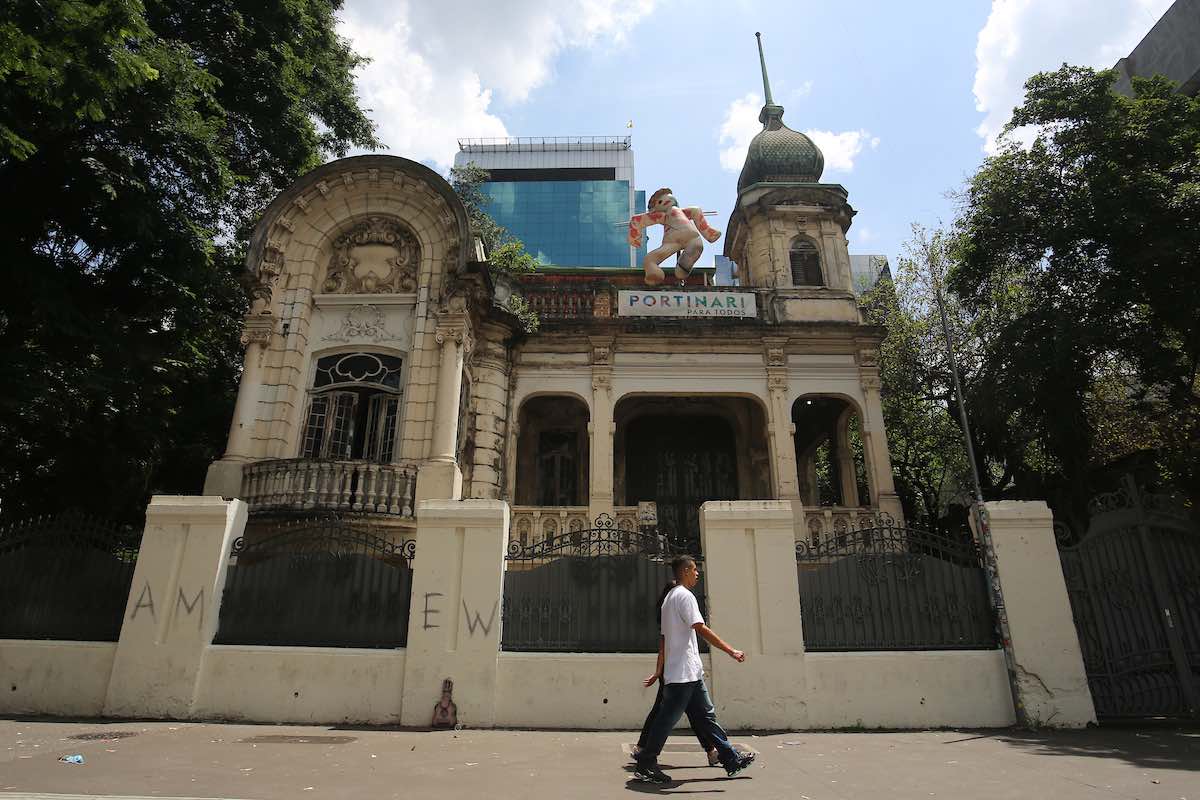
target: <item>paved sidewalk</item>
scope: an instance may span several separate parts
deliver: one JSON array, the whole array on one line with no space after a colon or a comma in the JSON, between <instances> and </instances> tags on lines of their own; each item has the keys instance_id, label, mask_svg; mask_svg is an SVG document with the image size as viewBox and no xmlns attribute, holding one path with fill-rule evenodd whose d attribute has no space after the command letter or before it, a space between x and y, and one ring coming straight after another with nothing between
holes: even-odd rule
<instances>
[{"instance_id":1,"label":"paved sidewalk","mask_svg":"<svg viewBox=\"0 0 1200 800\"><path fill-rule=\"evenodd\" d=\"M277 726L208 723L118 722L0 719L0 800L18 797L158 797L274 799L293 798L486 798L490 800L546 798L613 798L641 793L805 800L943 798L1018 799L1137 798L1144 800L1200 800L1200 728L1158 726L1065 732L972 731L746 734L733 736L735 742L759 752L759 763L738 778L726 779L722 770L709 768L691 737L673 736L661 761L676 782L662 787L632 782L626 747L636 736L627 732L477 731L435 732L328 726ZM85 757L79 766L57 760L70 753Z\"/></svg>"}]
</instances>

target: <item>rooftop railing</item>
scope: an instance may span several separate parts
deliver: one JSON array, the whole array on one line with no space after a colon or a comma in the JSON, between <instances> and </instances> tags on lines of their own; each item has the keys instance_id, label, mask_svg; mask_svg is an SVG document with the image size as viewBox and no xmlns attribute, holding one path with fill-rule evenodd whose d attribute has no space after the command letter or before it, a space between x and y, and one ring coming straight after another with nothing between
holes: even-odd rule
<instances>
[{"instance_id":1,"label":"rooftop railing","mask_svg":"<svg viewBox=\"0 0 1200 800\"><path fill-rule=\"evenodd\" d=\"M631 148L631 136L576 136L574 137L526 137L504 138L470 138L458 140L460 151L470 153L493 152L534 152L559 151L627 150Z\"/></svg>"}]
</instances>

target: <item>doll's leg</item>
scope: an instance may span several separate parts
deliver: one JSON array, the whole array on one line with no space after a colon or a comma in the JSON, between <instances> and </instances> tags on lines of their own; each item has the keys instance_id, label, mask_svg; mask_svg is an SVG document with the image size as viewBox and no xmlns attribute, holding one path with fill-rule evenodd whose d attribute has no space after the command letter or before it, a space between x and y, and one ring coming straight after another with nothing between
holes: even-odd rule
<instances>
[{"instance_id":1,"label":"doll's leg","mask_svg":"<svg viewBox=\"0 0 1200 800\"><path fill-rule=\"evenodd\" d=\"M643 267L647 284L656 285L663 283L665 279L665 273L660 267L661 262L676 252L677 248L665 243L652 251L648 252L643 261Z\"/></svg>"},{"instance_id":2,"label":"doll's leg","mask_svg":"<svg viewBox=\"0 0 1200 800\"><path fill-rule=\"evenodd\" d=\"M674 273L676 278L682 281L689 276L696 262L703 252L703 241L697 236L687 243L677 258L676 265Z\"/></svg>"}]
</instances>

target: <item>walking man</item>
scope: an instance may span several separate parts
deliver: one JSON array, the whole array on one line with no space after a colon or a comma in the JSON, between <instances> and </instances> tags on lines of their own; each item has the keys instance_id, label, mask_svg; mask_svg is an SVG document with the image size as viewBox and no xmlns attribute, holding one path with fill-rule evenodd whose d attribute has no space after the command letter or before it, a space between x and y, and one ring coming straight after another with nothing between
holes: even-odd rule
<instances>
[{"instance_id":1,"label":"walking man","mask_svg":"<svg viewBox=\"0 0 1200 800\"><path fill-rule=\"evenodd\" d=\"M754 755L739 756L729 743L726 733L719 725L704 681L696 634L703 636L712 646L726 653L740 663L745 660L745 653L731 647L705 625L692 589L698 583L699 573L695 559L682 555L671 562L677 586L668 593L661 607L661 627L665 650L662 703L652 725L644 746L637 755L636 780L666 784L672 780L658 768L657 758L671 731L685 712L703 728L696 732L713 743L728 776L735 776L753 762Z\"/></svg>"}]
</instances>

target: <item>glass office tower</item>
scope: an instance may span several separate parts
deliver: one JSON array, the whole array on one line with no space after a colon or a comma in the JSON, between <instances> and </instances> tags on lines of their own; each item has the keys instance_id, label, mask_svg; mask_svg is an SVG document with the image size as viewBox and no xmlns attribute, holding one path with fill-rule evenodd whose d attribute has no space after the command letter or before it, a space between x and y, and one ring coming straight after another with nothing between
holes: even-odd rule
<instances>
[{"instance_id":1,"label":"glass office tower","mask_svg":"<svg viewBox=\"0 0 1200 800\"><path fill-rule=\"evenodd\" d=\"M631 137L548 137L538 138L460 140L455 166L462 166L472 162L489 171L492 179L480 187L490 200L487 210L496 222L525 243L527 251L543 265L582 268L639 267L647 247L631 248L626 241L629 216L645 210L645 192L634 188Z\"/></svg>"}]
</instances>

